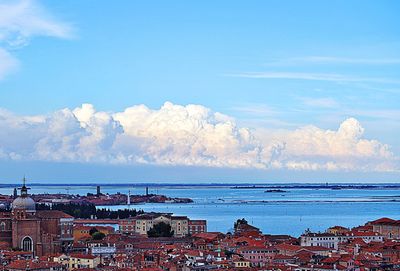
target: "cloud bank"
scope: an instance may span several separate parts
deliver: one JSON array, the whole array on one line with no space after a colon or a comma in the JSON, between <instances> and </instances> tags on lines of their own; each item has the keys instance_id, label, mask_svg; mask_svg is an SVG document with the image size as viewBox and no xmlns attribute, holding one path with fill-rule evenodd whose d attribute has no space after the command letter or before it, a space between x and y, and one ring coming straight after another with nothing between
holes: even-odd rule
<instances>
[{"instance_id":1,"label":"cloud bank","mask_svg":"<svg viewBox=\"0 0 400 271\"><path fill-rule=\"evenodd\" d=\"M337 130L326 130L313 126L305 126L292 131L268 132L238 126L233 118L211 110L201 105L177 105L167 102L159 109L151 109L144 105L137 105L127 108L121 112L97 112L92 104L86 104L74 109L62 109L47 115L20 116L5 110L0 110L0 159L7 160L46 161L118 164L145 164L175 166L193 166L239 168L308 170L383 171L398 171L398 158L390 151L389 146L378 141L363 138L364 129L356 119L350 118L342 122Z\"/></svg>"},{"instance_id":2,"label":"cloud bank","mask_svg":"<svg viewBox=\"0 0 400 271\"><path fill-rule=\"evenodd\" d=\"M0 80L18 67L18 60L10 53L14 50L28 45L31 39L36 36L44 36L62 38L69 38L72 34L72 30L70 26L64 23L58 21L52 18L36 1L30 0L8 1L0 0Z\"/></svg>"}]
</instances>

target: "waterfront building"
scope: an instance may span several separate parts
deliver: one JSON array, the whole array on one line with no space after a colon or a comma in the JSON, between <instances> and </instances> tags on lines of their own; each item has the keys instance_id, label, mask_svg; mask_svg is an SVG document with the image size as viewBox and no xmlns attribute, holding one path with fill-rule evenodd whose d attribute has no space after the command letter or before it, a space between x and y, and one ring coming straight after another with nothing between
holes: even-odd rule
<instances>
[{"instance_id":1,"label":"waterfront building","mask_svg":"<svg viewBox=\"0 0 400 271\"><path fill-rule=\"evenodd\" d=\"M155 225L159 223L163 222L171 226L171 228L174 232L174 237L183 237L188 235L197 233L206 232L207 228L207 224L205 220L191 220L185 216L174 216L170 214L152 213L146 213L131 218L123 219L119 220L119 226L120 232L130 234L134 234L147 235L147 232Z\"/></svg>"},{"instance_id":2,"label":"waterfront building","mask_svg":"<svg viewBox=\"0 0 400 271\"><path fill-rule=\"evenodd\" d=\"M171 228L174 232L174 237L180 237L187 236L189 232L188 225L189 219L185 216L173 216L170 214L148 213L142 214L137 216L132 219L127 219L128 221L131 220L131 225L135 224L135 227L131 227L131 232L136 233L143 235L147 235L147 232L155 225L162 222L167 224L171 226Z\"/></svg>"}]
</instances>

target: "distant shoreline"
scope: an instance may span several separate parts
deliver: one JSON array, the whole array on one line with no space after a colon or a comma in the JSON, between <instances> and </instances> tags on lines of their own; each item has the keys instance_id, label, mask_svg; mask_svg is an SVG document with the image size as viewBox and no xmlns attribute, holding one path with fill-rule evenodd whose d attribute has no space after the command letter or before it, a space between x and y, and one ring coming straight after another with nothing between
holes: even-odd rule
<instances>
[{"instance_id":1,"label":"distant shoreline","mask_svg":"<svg viewBox=\"0 0 400 271\"><path fill-rule=\"evenodd\" d=\"M43 187L94 187L98 186L105 187L160 187L184 189L191 188L220 188L243 189L331 189L333 190L350 189L358 190L363 189L400 189L400 184L392 183L334 183L327 184L321 183L287 183L253 184L223 183L206 183L202 184L196 183L197 184L183 183L179 184L175 183L103 183L98 184L94 183L57 183L53 184L47 183L30 183L29 186L34 187L42 186ZM15 184L6 184L0 184L0 188L11 188L18 187L22 184L17 183Z\"/></svg>"},{"instance_id":2,"label":"distant shoreline","mask_svg":"<svg viewBox=\"0 0 400 271\"><path fill-rule=\"evenodd\" d=\"M309 185L300 184L296 185L267 185L241 186L235 186L231 189L271 189L275 190L286 189L329 189L333 190L352 189L358 190L365 189L400 189L400 184L330 184L332 185L317 184Z\"/></svg>"}]
</instances>

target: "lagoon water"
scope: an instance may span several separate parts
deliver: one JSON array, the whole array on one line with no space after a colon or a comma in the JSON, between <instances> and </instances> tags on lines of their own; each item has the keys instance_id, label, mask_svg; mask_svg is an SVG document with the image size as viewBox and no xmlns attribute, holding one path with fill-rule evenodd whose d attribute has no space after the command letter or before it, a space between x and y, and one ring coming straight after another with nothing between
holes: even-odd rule
<instances>
[{"instance_id":1,"label":"lagoon water","mask_svg":"<svg viewBox=\"0 0 400 271\"><path fill-rule=\"evenodd\" d=\"M298 237L307 227L314 231L323 231L330 226L339 225L353 227L381 217L389 217L400 220L400 189L396 188L374 189L344 189L340 190L322 189L301 189L297 188L285 189L286 193L281 192L265 193L265 189L256 188L244 189L235 189L225 186L194 187L188 186L151 186L149 193L161 194L173 197L188 197L193 199L195 203L185 204L168 203L164 204L141 204L133 205L129 207L148 211L173 213L177 215L184 215L194 219L206 219L208 223L208 230L226 232L232 230L234 221L239 218L244 218L261 229L264 233L279 234L290 234ZM89 192L95 193L95 186L33 186L31 193L56 193L85 194ZM145 192L145 187L115 186L103 186L102 193L122 193L141 194ZM9 194L13 191L11 187L4 187L0 189L0 194ZM115 209L128 207L127 206L107 206L107 208Z\"/></svg>"}]
</instances>

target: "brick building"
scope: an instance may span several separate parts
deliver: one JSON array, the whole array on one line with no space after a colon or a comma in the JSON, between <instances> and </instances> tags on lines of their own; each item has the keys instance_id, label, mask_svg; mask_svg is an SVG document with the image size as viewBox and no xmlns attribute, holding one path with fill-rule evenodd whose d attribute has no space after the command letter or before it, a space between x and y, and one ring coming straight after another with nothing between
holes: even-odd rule
<instances>
[{"instance_id":1,"label":"brick building","mask_svg":"<svg viewBox=\"0 0 400 271\"><path fill-rule=\"evenodd\" d=\"M207 232L207 221L205 220L189 220L188 225L189 234L191 235L193 234Z\"/></svg>"},{"instance_id":2,"label":"brick building","mask_svg":"<svg viewBox=\"0 0 400 271\"><path fill-rule=\"evenodd\" d=\"M393 239L400 239L400 220L395 220L388 218L383 218L367 223L367 225L372 225L374 233L375 232L377 232L381 234L386 238Z\"/></svg>"},{"instance_id":3,"label":"brick building","mask_svg":"<svg viewBox=\"0 0 400 271\"><path fill-rule=\"evenodd\" d=\"M29 196L28 192L29 188L25 187L25 182L21 189L21 195L13 200L11 212L0 212L0 241L8 243L10 247L32 252L33 256L41 256L50 253L56 253L67 249L73 242L73 217L60 211L52 210L36 210L36 205L34 200Z\"/></svg>"}]
</instances>

